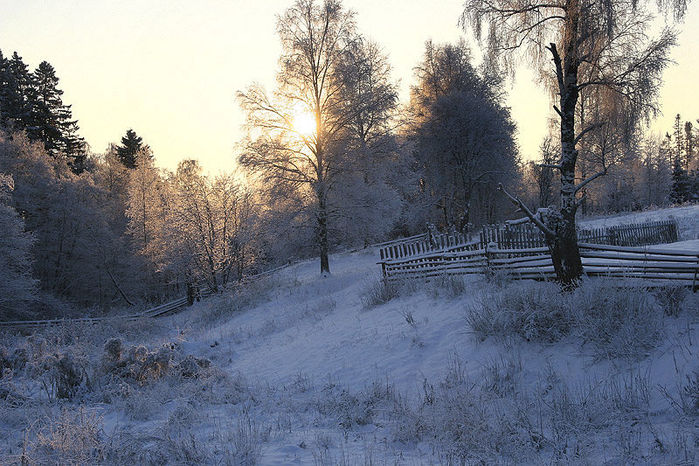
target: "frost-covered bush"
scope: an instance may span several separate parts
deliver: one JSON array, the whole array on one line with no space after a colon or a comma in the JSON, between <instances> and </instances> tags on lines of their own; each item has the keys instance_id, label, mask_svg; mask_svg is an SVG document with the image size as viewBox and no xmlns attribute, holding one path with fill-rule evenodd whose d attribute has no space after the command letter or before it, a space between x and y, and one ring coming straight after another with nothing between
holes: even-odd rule
<instances>
[{"instance_id":1,"label":"frost-covered bush","mask_svg":"<svg viewBox=\"0 0 699 466\"><path fill-rule=\"evenodd\" d=\"M38 362L33 363L29 373L35 378L40 380L47 398L51 400L56 398L63 399L72 399L81 389L87 390L90 382L87 375L88 362L85 358L74 355L72 352L68 351L64 353L56 353L44 355Z\"/></svg>"},{"instance_id":2,"label":"frost-covered bush","mask_svg":"<svg viewBox=\"0 0 699 466\"><path fill-rule=\"evenodd\" d=\"M485 368L475 380L468 380L459 359L450 363L447 373L441 382L434 385L425 380L423 384L423 393L419 400L412 403L401 400L394 404L391 414L393 435L396 440L407 443L424 442L430 443L442 464L499 464L531 462L542 441L532 426L531 414L526 408L531 404L522 394L519 379L520 363L513 361L498 361Z\"/></svg>"},{"instance_id":3,"label":"frost-covered bush","mask_svg":"<svg viewBox=\"0 0 699 466\"><path fill-rule=\"evenodd\" d=\"M468 307L466 317L471 329L479 338L484 339L490 336L501 336L518 335L528 341L545 342L549 343L557 341L569 333L573 319L567 296L561 294L559 286L552 283L541 283L519 282L503 288L491 288L476 299L474 304Z\"/></svg>"},{"instance_id":4,"label":"frost-covered bush","mask_svg":"<svg viewBox=\"0 0 699 466\"><path fill-rule=\"evenodd\" d=\"M21 460L21 464L94 464L102 460L103 456L102 431L102 418L94 411L81 408L77 409L63 408L59 415L52 415L42 420L35 435L25 447Z\"/></svg>"},{"instance_id":5,"label":"frost-covered bush","mask_svg":"<svg viewBox=\"0 0 699 466\"><path fill-rule=\"evenodd\" d=\"M357 426L371 424L377 409L387 403L392 403L396 398L395 390L392 384L376 382L370 386L356 393L352 393L348 390L331 383L325 384L316 402L316 408L320 414L337 419L337 424L344 430L349 430Z\"/></svg>"}]
</instances>

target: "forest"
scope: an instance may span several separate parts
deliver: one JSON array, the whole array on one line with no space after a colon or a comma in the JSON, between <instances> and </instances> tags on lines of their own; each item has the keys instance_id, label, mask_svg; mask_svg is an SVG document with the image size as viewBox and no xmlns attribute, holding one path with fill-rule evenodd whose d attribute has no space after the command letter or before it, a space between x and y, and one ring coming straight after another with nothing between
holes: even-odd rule
<instances>
[{"instance_id":1,"label":"forest","mask_svg":"<svg viewBox=\"0 0 699 466\"><path fill-rule=\"evenodd\" d=\"M0 320L45 318L89 312L100 314L183 295L192 284L217 291L246 277L303 258L319 258L321 274L333 272L328 254L433 230L470 233L485 225L558 209L562 218L638 210L697 202L699 198L699 122L696 115L676 115L674 126L659 136L648 129L648 121L660 111L656 95L676 37L666 28L659 37L641 40L648 17L620 0L607 7L592 1L578 32L577 50L559 50L546 39L561 30L537 21L525 11L512 12L507 0L493 3L469 0L461 20L465 30L473 32L490 52L477 60L468 42L427 43L416 51L409 101L400 101L388 50L358 32L359 16L338 1L298 0L278 17L277 30L281 51L274 90L254 84L238 91L234 102L247 114L244 140L230 142L236 151L227 173L212 175L194 159L182 160L174 172L158 168L158 156L134 128L113 128L114 142L104 149L89 147L69 104L63 100L58 71L48 61L27 65L18 51L0 51ZM521 160L518 147L518 130L506 104L508 71L521 59L509 52L515 47L532 56L559 104L553 106L549 136L541 142L539 160ZM578 80L573 97L561 78L575 74ZM536 7L538 14L556 18L556 7ZM610 8L604 19L595 13L594 8ZM493 29L510 33L495 38ZM565 160L575 150L572 166Z\"/></svg>"}]
</instances>

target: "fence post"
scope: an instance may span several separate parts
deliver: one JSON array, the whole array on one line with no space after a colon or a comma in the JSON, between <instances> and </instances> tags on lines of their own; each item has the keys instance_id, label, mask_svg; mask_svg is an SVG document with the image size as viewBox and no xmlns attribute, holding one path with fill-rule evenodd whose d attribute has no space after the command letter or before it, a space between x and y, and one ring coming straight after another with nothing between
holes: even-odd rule
<instances>
[{"instance_id":1,"label":"fence post","mask_svg":"<svg viewBox=\"0 0 699 466\"><path fill-rule=\"evenodd\" d=\"M497 243L493 242L490 242L486 244L485 250L485 254L486 266L484 271L484 275L488 278L492 277L494 275L494 271L491 267L491 261L492 249L497 249Z\"/></svg>"}]
</instances>

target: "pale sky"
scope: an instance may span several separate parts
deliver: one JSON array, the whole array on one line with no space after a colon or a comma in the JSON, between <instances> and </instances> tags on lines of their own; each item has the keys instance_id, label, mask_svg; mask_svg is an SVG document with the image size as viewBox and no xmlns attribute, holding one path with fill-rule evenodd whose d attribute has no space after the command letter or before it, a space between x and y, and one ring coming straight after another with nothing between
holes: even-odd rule
<instances>
[{"instance_id":1,"label":"pale sky","mask_svg":"<svg viewBox=\"0 0 699 466\"><path fill-rule=\"evenodd\" d=\"M257 81L273 89L280 48L275 29L276 15L282 13L294 0L61 0L0 0L0 48L6 56L16 50L33 70L43 59L55 66L66 103L72 104L74 117L78 119L82 134L95 152L103 152L109 142L118 142L128 128L133 128L153 148L158 165L173 169L182 158L196 158L210 171L231 170L235 163L235 143L242 139L244 117L235 99L235 92ZM423 55L425 41L454 42L464 35L457 24L464 0L344 0L345 6L356 11L360 31L381 45L388 54L395 80L400 82L401 99L406 100L414 68ZM693 121L699 118L699 61L697 57L699 38L699 1L692 2L672 58L678 63L666 72L661 98L664 116L652 126L655 131L670 131L675 113ZM545 134L550 101L529 70L522 68L509 92L508 103L518 126L518 138L523 159L535 158L539 143Z\"/></svg>"}]
</instances>

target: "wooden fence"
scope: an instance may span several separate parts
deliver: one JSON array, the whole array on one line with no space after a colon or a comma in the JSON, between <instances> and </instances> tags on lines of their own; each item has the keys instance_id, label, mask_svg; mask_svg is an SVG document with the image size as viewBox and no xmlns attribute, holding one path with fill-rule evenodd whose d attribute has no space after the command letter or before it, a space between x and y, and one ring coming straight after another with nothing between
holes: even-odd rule
<instances>
[{"instance_id":1,"label":"wooden fence","mask_svg":"<svg viewBox=\"0 0 699 466\"><path fill-rule=\"evenodd\" d=\"M516 224L492 225L483 227L478 236L478 240L470 241L461 233L434 234L426 233L406 238L378 244L381 261L405 258L436 251L455 250L469 250L484 249L494 244L498 249L528 249L546 247L543 235L537 227L530 222ZM678 242L678 227L674 220L661 221L606 227L594 229L578 229L578 239L580 243L601 244L619 246L639 246Z\"/></svg>"},{"instance_id":2,"label":"wooden fence","mask_svg":"<svg viewBox=\"0 0 699 466\"><path fill-rule=\"evenodd\" d=\"M140 313L116 316L57 319L36 320L28 321L0 321L0 329L7 328L27 328L62 325L73 323L93 323L113 321L126 322L149 318L163 317L167 315L172 314L188 306L187 296L154 307ZM199 292L199 298L205 298L211 296L213 292L206 288Z\"/></svg>"},{"instance_id":3,"label":"wooden fence","mask_svg":"<svg viewBox=\"0 0 699 466\"><path fill-rule=\"evenodd\" d=\"M548 248L544 247L509 249L490 248L464 249L457 246L439 251L428 252L407 257L383 260L380 262L384 276L390 281L408 278L421 278L473 274L503 273L516 279L550 279L556 277ZM699 285L699 251L686 251L639 247L630 247L581 243L579 245L585 275L621 278L631 278L658 281L670 281L682 285L691 286L694 291Z\"/></svg>"},{"instance_id":4,"label":"wooden fence","mask_svg":"<svg viewBox=\"0 0 699 466\"><path fill-rule=\"evenodd\" d=\"M668 220L597 228L593 229L578 228L578 240L583 243L602 244L620 246L640 246L657 244L670 243L678 241L678 228L676 222L672 220ZM516 249L542 247L546 245L543 235L537 227L530 222L517 224L493 225L484 227L480 233L480 241L483 246L494 242L501 249Z\"/></svg>"}]
</instances>

